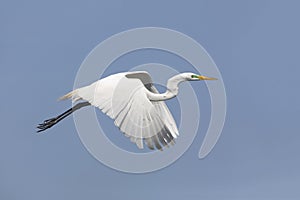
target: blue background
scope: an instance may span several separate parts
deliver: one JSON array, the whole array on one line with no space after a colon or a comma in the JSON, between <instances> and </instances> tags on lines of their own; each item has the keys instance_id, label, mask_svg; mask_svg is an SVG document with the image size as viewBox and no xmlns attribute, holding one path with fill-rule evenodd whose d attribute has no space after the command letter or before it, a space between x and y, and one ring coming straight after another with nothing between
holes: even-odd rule
<instances>
[{"instance_id":1,"label":"blue background","mask_svg":"<svg viewBox=\"0 0 300 200\"><path fill-rule=\"evenodd\" d=\"M1 127L0 152L0 199L6 200L69 199L154 199L240 199L300 199L300 156L299 115L300 111L299 78L300 71L299 62L300 31L299 22L300 14L298 1L274 1L268 0L246 1L232 0L226 1L200 0L198 1L79 1L0 1L0 8L0 89L1 93L0 116ZM57 98L71 89L78 68L85 57L97 44L112 35L125 30L145 26L158 26L172 29L185 33L203 45L217 64L222 74L227 91L228 103L227 119L221 138L211 154L203 160L198 160L197 155L209 118L204 116L204 127L189 150L176 162L167 168L153 173L138 175L128 174L115 171L101 164L90 155L81 144L71 117L42 135L34 134L36 124L45 119L61 112L70 106L70 102L55 102ZM128 55L124 62L135 65L147 62L159 62L172 65L176 59L150 51L144 52L138 63L135 56ZM209 104L208 95L204 84L197 85L192 83L193 87L203 93L201 116L209 115L209 109L204 107Z\"/></svg>"}]
</instances>

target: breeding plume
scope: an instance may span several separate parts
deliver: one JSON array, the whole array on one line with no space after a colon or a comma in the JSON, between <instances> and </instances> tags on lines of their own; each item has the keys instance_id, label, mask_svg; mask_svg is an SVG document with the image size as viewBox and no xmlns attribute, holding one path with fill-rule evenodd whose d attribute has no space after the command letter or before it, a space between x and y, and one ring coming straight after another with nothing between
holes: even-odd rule
<instances>
[{"instance_id":1,"label":"breeding plume","mask_svg":"<svg viewBox=\"0 0 300 200\"><path fill-rule=\"evenodd\" d=\"M150 75L144 71L135 71L133 72L126 72L114 74L99 80L87 86L76 89L65 95L60 98L61 100L70 99L75 102L82 101L77 104L65 112L53 118L46 120L37 126L37 132L45 131L75 111L83 107L92 105L98 108L104 113L114 120L114 124L134 143L142 150L144 143L151 149L157 149L161 150L164 146L168 147L174 144L174 140L179 134L176 124L169 110L164 101L175 97L178 93L178 87L181 82L188 81L211 80L217 79L190 73L182 73L172 77L168 80L166 92L160 94L153 84Z\"/></svg>"}]
</instances>

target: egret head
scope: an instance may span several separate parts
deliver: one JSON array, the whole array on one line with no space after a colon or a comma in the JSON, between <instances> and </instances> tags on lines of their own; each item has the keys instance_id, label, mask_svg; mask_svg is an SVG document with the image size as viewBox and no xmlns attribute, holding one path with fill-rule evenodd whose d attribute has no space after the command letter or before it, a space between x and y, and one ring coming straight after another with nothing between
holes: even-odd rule
<instances>
[{"instance_id":1,"label":"egret head","mask_svg":"<svg viewBox=\"0 0 300 200\"><path fill-rule=\"evenodd\" d=\"M207 80L217 80L216 78L208 77L202 75L198 75L194 73L183 73L183 76L186 80L191 81Z\"/></svg>"}]
</instances>

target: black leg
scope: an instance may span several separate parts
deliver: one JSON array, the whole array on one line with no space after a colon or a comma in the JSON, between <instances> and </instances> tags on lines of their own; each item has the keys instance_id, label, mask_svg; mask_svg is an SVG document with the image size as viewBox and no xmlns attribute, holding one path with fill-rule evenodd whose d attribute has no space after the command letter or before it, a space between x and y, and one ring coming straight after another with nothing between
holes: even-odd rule
<instances>
[{"instance_id":1,"label":"black leg","mask_svg":"<svg viewBox=\"0 0 300 200\"><path fill-rule=\"evenodd\" d=\"M56 124L60 121L68 116L77 110L83 107L88 106L91 104L88 102L82 102L77 104L68 110L61 114L56 117L45 120L45 121L37 126L38 130L36 131L39 132L45 131L45 130L50 128Z\"/></svg>"}]
</instances>

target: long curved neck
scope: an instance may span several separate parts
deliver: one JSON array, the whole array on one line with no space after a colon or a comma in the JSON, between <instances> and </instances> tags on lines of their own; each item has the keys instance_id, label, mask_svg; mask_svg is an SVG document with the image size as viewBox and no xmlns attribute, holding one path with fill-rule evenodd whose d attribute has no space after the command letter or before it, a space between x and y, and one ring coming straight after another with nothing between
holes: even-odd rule
<instances>
[{"instance_id":1,"label":"long curved neck","mask_svg":"<svg viewBox=\"0 0 300 200\"><path fill-rule=\"evenodd\" d=\"M177 96L178 92L178 85L182 82L186 80L179 74L179 75L174 76L169 79L167 83L167 88L166 92L165 92L161 94L149 92L148 94L148 98L152 101L161 101L170 99L176 96Z\"/></svg>"}]
</instances>

